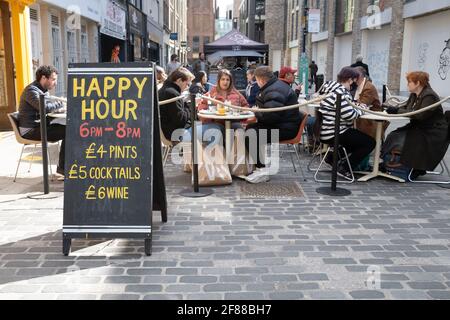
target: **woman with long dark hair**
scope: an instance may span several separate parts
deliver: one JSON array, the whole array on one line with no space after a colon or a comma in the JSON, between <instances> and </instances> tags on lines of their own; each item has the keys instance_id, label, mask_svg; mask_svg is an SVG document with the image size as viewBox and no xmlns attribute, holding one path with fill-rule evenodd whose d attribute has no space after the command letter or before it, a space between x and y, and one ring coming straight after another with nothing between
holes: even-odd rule
<instances>
[{"instance_id":1,"label":"woman with long dark hair","mask_svg":"<svg viewBox=\"0 0 450 320\"><path fill-rule=\"evenodd\" d=\"M211 89L208 95L215 99L223 102L228 101L233 105L237 106L246 107L250 107L246 99L234 86L233 82L233 78L231 72L226 69L219 70L218 76L217 85ZM208 109L208 102L204 99L199 106L199 110Z\"/></svg>"},{"instance_id":2,"label":"woman with long dark hair","mask_svg":"<svg viewBox=\"0 0 450 320\"><path fill-rule=\"evenodd\" d=\"M198 71L200 72L196 73L195 78L189 90L191 94L202 94L202 95L207 93L207 90L205 86L207 84L208 78L206 72L202 71Z\"/></svg>"}]
</instances>

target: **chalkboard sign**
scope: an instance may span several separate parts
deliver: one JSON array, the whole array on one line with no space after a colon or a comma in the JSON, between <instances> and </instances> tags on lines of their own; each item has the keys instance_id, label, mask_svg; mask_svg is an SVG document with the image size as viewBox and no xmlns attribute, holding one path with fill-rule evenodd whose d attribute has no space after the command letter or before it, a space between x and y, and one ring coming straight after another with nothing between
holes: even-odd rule
<instances>
[{"instance_id":1,"label":"chalkboard sign","mask_svg":"<svg viewBox=\"0 0 450 320\"><path fill-rule=\"evenodd\" d=\"M162 210L163 221L167 221L167 207L162 162L159 123L159 112L153 68L150 63L116 64L73 64L69 66L68 79L68 112L66 134L66 166L63 235L63 254L69 255L72 238L145 238L145 253L151 255L152 223L152 210Z\"/></svg>"},{"instance_id":2,"label":"chalkboard sign","mask_svg":"<svg viewBox=\"0 0 450 320\"><path fill-rule=\"evenodd\" d=\"M235 88L239 90L245 90L248 84L246 72L244 69L238 69L240 70L235 70L231 71L233 78Z\"/></svg>"}]
</instances>

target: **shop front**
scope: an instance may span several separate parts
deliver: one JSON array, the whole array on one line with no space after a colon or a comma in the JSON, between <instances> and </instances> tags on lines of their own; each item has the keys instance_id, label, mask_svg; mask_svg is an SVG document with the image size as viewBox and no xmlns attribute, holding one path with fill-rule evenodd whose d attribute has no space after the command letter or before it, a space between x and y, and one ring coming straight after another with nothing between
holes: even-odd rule
<instances>
[{"instance_id":1,"label":"shop front","mask_svg":"<svg viewBox=\"0 0 450 320\"><path fill-rule=\"evenodd\" d=\"M128 4L128 6L129 35L130 35L128 46L128 51L129 61L144 61L148 60L147 57L148 50L147 49L147 16L141 11L135 7L131 4Z\"/></svg>"},{"instance_id":2,"label":"shop front","mask_svg":"<svg viewBox=\"0 0 450 320\"><path fill-rule=\"evenodd\" d=\"M100 62L110 62L114 61L119 62L124 62L128 61L128 49L126 40L127 38L127 29L126 25L127 19L127 10L117 3L111 0L103 2L100 32L100 54L99 58Z\"/></svg>"},{"instance_id":3,"label":"shop front","mask_svg":"<svg viewBox=\"0 0 450 320\"><path fill-rule=\"evenodd\" d=\"M15 1L10 0L6 1L0 1L0 130L10 130L10 125L7 116L8 113L17 111L18 98L25 87L33 81L30 44L27 40L29 36L29 14L27 8L34 1L30 0ZM21 62L14 65L14 61Z\"/></svg>"},{"instance_id":4,"label":"shop front","mask_svg":"<svg viewBox=\"0 0 450 320\"><path fill-rule=\"evenodd\" d=\"M154 62L158 65L162 65L162 57L163 45L162 47L163 41L164 36L162 27L161 27L149 17L147 21L148 40L148 60Z\"/></svg>"}]
</instances>

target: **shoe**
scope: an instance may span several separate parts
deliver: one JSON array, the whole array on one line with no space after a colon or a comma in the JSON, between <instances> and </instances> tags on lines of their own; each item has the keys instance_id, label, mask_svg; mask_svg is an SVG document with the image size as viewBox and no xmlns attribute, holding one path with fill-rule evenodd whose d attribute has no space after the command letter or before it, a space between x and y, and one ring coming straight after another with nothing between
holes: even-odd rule
<instances>
[{"instance_id":1,"label":"shoe","mask_svg":"<svg viewBox=\"0 0 450 320\"><path fill-rule=\"evenodd\" d=\"M352 174L347 168L345 165L340 164L338 168L338 176L339 176L345 179L352 180L353 178Z\"/></svg>"},{"instance_id":2,"label":"shoe","mask_svg":"<svg viewBox=\"0 0 450 320\"><path fill-rule=\"evenodd\" d=\"M266 182L270 181L270 176L268 171L266 170L259 170L246 177L246 181L252 184L257 184Z\"/></svg>"},{"instance_id":3,"label":"shoe","mask_svg":"<svg viewBox=\"0 0 450 320\"><path fill-rule=\"evenodd\" d=\"M65 170L63 168L57 167L56 173L57 172L59 174L64 176L65 174Z\"/></svg>"},{"instance_id":4,"label":"shoe","mask_svg":"<svg viewBox=\"0 0 450 320\"><path fill-rule=\"evenodd\" d=\"M412 173L411 174L411 179L414 180L415 180L421 176L423 176L427 174L427 172L423 170L419 170L413 169Z\"/></svg>"},{"instance_id":5,"label":"shoe","mask_svg":"<svg viewBox=\"0 0 450 320\"><path fill-rule=\"evenodd\" d=\"M326 163L332 167L333 165L333 153L331 152L329 152L325 158L324 162L325 160L325 164Z\"/></svg>"}]
</instances>

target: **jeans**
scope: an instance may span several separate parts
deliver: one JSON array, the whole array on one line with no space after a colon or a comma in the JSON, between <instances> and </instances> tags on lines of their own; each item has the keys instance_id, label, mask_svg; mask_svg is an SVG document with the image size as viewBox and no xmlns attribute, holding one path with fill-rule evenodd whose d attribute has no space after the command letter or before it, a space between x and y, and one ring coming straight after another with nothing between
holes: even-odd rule
<instances>
[{"instance_id":1,"label":"jeans","mask_svg":"<svg viewBox=\"0 0 450 320\"><path fill-rule=\"evenodd\" d=\"M65 160L65 140L66 126L56 124L52 124L47 126L47 140L50 142L56 142L62 140L59 156L58 169L64 170L65 164L64 166ZM23 138L33 140L41 140L41 132L40 127L36 127L38 128L34 128L23 136Z\"/></svg>"}]
</instances>

